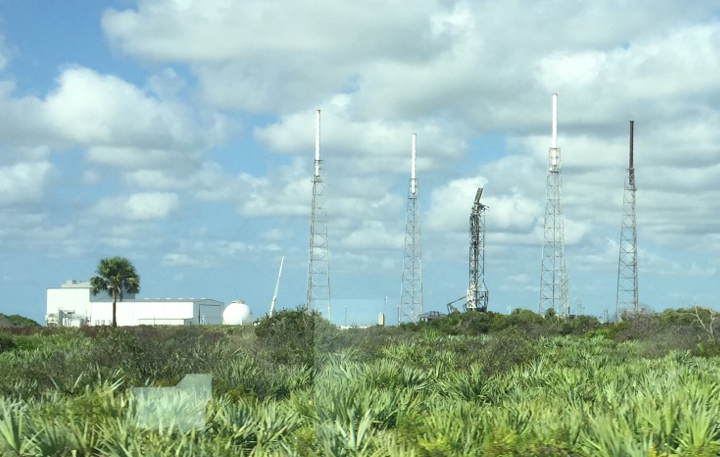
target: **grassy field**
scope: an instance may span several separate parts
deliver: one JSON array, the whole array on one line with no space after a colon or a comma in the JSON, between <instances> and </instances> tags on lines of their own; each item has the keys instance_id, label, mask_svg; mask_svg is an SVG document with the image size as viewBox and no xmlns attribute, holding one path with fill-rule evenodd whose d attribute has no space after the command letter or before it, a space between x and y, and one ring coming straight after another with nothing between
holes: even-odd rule
<instances>
[{"instance_id":1,"label":"grassy field","mask_svg":"<svg viewBox=\"0 0 720 457\"><path fill-rule=\"evenodd\" d=\"M510 316L454 314L427 324L387 328L339 330L315 315L285 310L255 327L162 327L17 330L0 333L0 444L1 455L46 456L476 456L480 455L557 456L714 456L720 454L720 362L717 343L690 310L632 317L620 324L604 325L591 318L544 318L523 310ZM152 427L139 425L132 387L173 386L188 373L209 373L214 378L203 426L183 431L172 419Z\"/></svg>"}]
</instances>

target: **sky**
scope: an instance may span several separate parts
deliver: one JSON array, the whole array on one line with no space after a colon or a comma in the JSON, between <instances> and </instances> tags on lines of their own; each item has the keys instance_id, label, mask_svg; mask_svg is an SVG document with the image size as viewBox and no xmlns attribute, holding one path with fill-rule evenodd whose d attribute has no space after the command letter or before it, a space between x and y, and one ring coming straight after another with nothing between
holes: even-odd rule
<instances>
[{"instance_id":1,"label":"sky","mask_svg":"<svg viewBox=\"0 0 720 457\"><path fill-rule=\"evenodd\" d=\"M417 133L418 177L425 311L446 311L446 304L466 294L468 279L468 219L476 189L482 186L486 213L485 277L492 311L506 313L513 308L538 309L547 161L551 130L551 93L558 92L558 145L562 148L566 257L572 311L599 316L615 307L623 187L627 164L629 120L634 120L640 303L656 311L693 305L717 307L720 235L720 1L560 1L346 0L108 0L80 1L0 0L0 311L44 321L46 290L69 279L88 280L102 257L121 255L133 261L141 277L141 297L205 297L223 301L245 299L257 317L268 311L282 256L286 257L276 307L293 308L306 302L315 109L322 110L322 155L326 186L332 308L331 321L370 324L384 311L394 325L400 294L412 132Z\"/></svg>"}]
</instances>

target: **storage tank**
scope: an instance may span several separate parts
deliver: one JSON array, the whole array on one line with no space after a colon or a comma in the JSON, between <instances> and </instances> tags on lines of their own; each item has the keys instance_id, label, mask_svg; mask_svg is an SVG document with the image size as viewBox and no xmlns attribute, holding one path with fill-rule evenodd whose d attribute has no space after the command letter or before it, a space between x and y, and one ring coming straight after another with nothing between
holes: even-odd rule
<instances>
[{"instance_id":1,"label":"storage tank","mask_svg":"<svg viewBox=\"0 0 720 457\"><path fill-rule=\"evenodd\" d=\"M251 309L249 307L243 300L231 301L233 302L226 306L223 312L223 325L252 325L254 320Z\"/></svg>"}]
</instances>

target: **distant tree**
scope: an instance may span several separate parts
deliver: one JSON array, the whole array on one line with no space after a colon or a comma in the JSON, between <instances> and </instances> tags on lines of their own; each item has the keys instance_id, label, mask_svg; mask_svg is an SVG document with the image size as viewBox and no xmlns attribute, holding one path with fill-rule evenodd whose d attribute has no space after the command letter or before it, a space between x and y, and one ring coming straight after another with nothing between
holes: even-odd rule
<instances>
[{"instance_id":1,"label":"distant tree","mask_svg":"<svg viewBox=\"0 0 720 457\"><path fill-rule=\"evenodd\" d=\"M117 328L117 300L122 301L124 292L133 294L139 293L140 287L140 278L136 271L134 265L126 258L117 256L108 258L101 259L97 268L97 276L91 277L91 293L96 294L102 291L107 291L110 295L112 299L112 326Z\"/></svg>"}]
</instances>

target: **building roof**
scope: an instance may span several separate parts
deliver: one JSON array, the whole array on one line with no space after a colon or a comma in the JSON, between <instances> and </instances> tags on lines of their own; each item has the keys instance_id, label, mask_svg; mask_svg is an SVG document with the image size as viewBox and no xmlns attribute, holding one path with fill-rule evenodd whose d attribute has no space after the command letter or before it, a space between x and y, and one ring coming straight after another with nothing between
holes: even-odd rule
<instances>
[{"instance_id":1,"label":"building roof","mask_svg":"<svg viewBox=\"0 0 720 457\"><path fill-rule=\"evenodd\" d=\"M141 302L145 303L150 302L187 302L210 301L220 304L224 303L217 300L206 298L141 298L139 299L123 299L122 302L125 303L137 303ZM94 302L110 302L113 300L105 298Z\"/></svg>"}]
</instances>

